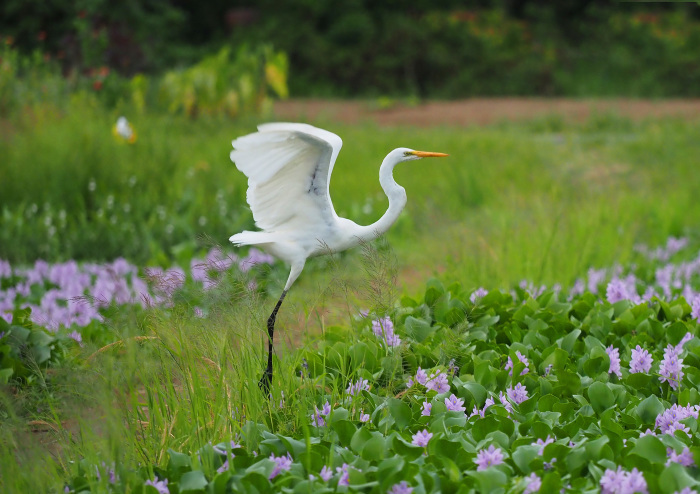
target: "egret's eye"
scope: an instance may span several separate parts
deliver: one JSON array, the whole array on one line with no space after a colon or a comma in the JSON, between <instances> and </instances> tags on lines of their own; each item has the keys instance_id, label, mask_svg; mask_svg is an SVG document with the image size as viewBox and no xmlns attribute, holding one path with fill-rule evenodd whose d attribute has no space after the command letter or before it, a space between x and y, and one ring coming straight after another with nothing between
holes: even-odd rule
<instances>
[{"instance_id":1,"label":"egret's eye","mask_svg":"<svg viewBox=\"0 0 700 494\"><path fill-rule=\"evenodd\" d=\"M407 157L412 155L413 154L409 151L405 151L404 153L404 157L405 156Z\"/></svg>"}]
</instances>

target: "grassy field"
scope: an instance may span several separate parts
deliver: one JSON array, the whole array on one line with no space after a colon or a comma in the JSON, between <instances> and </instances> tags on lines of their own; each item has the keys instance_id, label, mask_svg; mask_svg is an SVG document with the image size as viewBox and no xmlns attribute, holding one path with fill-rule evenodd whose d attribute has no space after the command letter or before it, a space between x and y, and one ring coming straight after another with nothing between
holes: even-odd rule
<instances>
[{"instance_id":1,"label":"grassy field","mask_svg":"<svg viewBox=\"0 0 700 494\"><path fill-rule=\"evenodd\" d=\"M402 266L429 272L447 271L476 285L506 286L523 278L545 283L569 283L585 269L623 259L635 242L655 243L694 226L686 220L698 211L692 196L696 181L694 156L698 156L697 122L669 119L636 123L611 116L597 116L582 124L564 124L555 117L527 123L465 128L380 128L369 124L348 126L334 122L318 123L341 135L345 143L334 172L331 192L337 212L363 224L376 220L384 211L387 202L378 184L377 169L386 152L397 146L450 152L450 159L435 163L423 161L402 166L396 172L397 181L406 187L409 198L407 211L387 236ZM245 200L245 178L228 160L231 138L254 130L254 121L190 120L146 115L132 118L139 137L133 146L116 141L109 132L117 116L81 106L63 118L48 114L28 115L18 122L9 122L0 147L0 193L3 198L1 257L14 262L32 262L37 258L102 260L122 255L140 263L166 263L183 250L191 252L202 234L223 245L230 234L253 225Z\"/></svg>"},{"instance_id":2,"label":"grassy field","mask_svg":"<svg viewBox=\"0 0 700 494\"><path fill-rule=\"evenodd\" d=\"M376 177L379 164L388 151L399 146L450 153L449 159L404 164L394 176L408 191L408 209L387 236L388 242L310 263L284 305L279 322L281 341L273 401L267 402L255 385L262 367L261 336L264 320L287 275L279 264L253 273L232 275L218 289L206 294L182 293L170 309L111 308L100 327L106 337L85 337L85 346L67 346L64 359L37 379L5 387L0 395L0 486L4 492L59 492L67 482L74 492L158 492L143 479L169 478L175 492L202 492L197 471L206 472L208 482L266 492L274 462L256 462L255 455L294 453L299 480L325 463L334 468L351 463L350 480L360 490L385 492L392 486L381 479L409 480L418 492L429 492L440 480L448 493L463 485L523 490L524 475L541 471L543 465L522 467L516 448L549 434L522 430L505 439L492 435L508 409L497 407L480 435L463 436L454 431L462 419L440 409L444 395L425 390L404 395L406 377L415 375L418 366L444 373L453 357L463 370L453 374L452 388L470 406L486 409L484 398L517 383L502 369L506 355L516 359L515 348L530 356L533 381L521 380L535 400L523 407L520 423L532 424L542 418L534 408L538 398L555 393L586 394L594 421L549 424L559 442L546 458L559 457L560 468L549 487L585 477L589 489L628 452L610 438L610 448L586 452L610 462L585 471L572 467L563 449L566 437L579 444L584 427L616 419L603 413L612 391L623 413L635 418L629 432L648 424L649 412L639 403L655 395L664 403L698 404L695 373L689 371L688 396L675 395L665 384L609 379L607 345L617 345L627 363L630 344L643 343L660 361L665 342L676 345L685 332L697 332L688 301L677 301L673 311L655 301L646 311L586 298L568 303L564 295L537 299L507 292L521 281L570 287L591 268L641 263L635 244L660 245L671 235L688 237L697 248L700 178L697 168L699 121L669 119L635 122L607 114L579 123L564 123L555 116L524 123L462 128L384 127L317 122L341 136L345 143L334 171L331 192L337 213L366 224L381 216L387 204ZM109 260L121 255L141 265L188 265L191 258L253 223L245 202L245 179L228 160L231 138L254 130L255 121L191 120L147 114L130 118L139 136L133 146L113 139L111 128L118 115L78 104L67 116L40 110L6 122L0 142L0 256L19 266L36 260ZM451 457L457 444L463 444L469 464L480 447L498 443L513 456L508 470L492 476L463 474L467 464L425 461L434 478L413 477L413 468L384 463L393 453L405 457L407 466L423 459L404 430L425 426L438 435L429 456ZM207 446L237 438L247 447L225 479L214 474L222 459L209 460ZM377 341L370 322L355 316L360 309L371 309L371 319L390 315L405 344L398 349ZM309 414L327 400L337 412L333 427L310 427ZM299 492L321 492L317 484L286 480L274 485ZM359 379L369 379L372 392L351 397L345 388ZM505 292L475 304L468 297L479 286ZM418 412L422 400L435 401L436 419L428 425ZM630 332L674 325L673 331L631 339ZM590 321L605 321L617 328L608 336L592 330ZM554 390L542 383L548 363L555 365ZM648 483L659 478L664 462L653 458ZM600 398L585 391L594 380L606 383ZM192 314L193 299L209 307L204 319ZM373 415L365 438L359 408ZM696 362L698 345L689 344L687 363ZM243 289L252 278L262 283L259 292ZM366 446L380 433L381 453ZM547 341L523 336L533 326ZM361 359L355 339L372 350ZM348 446L360 459L351 458L335 447ZM576 332L571 346L554 341ZM545 320L551 329L532 324L533 319ZM615 385L628 385L624 399ZM566 359L551 346L568 349ZM442 285L425 283L434 274ZM121 481L109 482L111 469ZM583 367L586 354L596 361ZM687 445L699 446L693 433ZM304 443L313 453L300 453Z\"/></svg>"}]
</instances>

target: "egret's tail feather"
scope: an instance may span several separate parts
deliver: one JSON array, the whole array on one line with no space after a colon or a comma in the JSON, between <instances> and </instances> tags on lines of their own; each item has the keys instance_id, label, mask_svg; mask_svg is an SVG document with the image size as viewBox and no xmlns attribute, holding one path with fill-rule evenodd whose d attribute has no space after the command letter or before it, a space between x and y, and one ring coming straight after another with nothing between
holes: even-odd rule
<instances>
[{"instance_id":1,"label":"egret's tail feather","mask_svg":"<svg viewBox=\"0 0 700 494\"><path fill-rule=\"evenodd\" d=\"M257 245L271 242L268 233L264 232L243 231L243 232L234 235L229 238L229 241L238 247L246 245Z\"/></svg>"}]
</instances>

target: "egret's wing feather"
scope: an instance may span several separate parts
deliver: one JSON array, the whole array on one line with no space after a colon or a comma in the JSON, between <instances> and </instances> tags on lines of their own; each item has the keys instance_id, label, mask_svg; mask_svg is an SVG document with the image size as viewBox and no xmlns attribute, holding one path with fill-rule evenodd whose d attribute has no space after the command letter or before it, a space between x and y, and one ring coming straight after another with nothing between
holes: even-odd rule
<instances>
[{"instance_id":1,"label":"egret's wing feather","mask_svg":"<svg viewBox=\"0 0 700 494\"><path fill-rule=\"evenodd\" d=\"M252 210L256 225L261 229L271 231L286 228L302 228L310 224L331 223L337 218L329 196L329 183L333 165L342 145L341 139L334 134L305 124L276 123L261 125L258 132L234 140L231 159L248 178L247 200Z\"/></svg>"}]
</instances>

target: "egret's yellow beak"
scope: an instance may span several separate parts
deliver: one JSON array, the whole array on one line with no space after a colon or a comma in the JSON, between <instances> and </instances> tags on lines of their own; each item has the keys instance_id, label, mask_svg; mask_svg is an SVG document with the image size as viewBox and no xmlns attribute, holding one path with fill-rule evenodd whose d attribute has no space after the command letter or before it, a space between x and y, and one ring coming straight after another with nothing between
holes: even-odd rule
<instances>
[{"instance_id":1,"label":"egret's yellow beak","mask_svg":"<svg viewBox=\"0 0 700 494\"><path fill-rule=\"evenodd\" d=\"M412 151L408 153L411 154L421 158L436 157L445 157L449 156L448 154L436 152L413 151Z\"/></svg>"}]
</instances>

